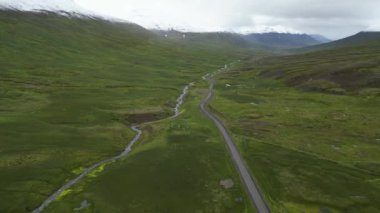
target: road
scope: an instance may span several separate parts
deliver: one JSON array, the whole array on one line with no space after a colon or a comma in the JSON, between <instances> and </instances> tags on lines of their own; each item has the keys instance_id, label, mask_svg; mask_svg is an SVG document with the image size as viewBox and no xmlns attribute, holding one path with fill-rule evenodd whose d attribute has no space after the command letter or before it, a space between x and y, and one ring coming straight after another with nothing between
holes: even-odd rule
<instances>
[{"instance_id":1,"label":"road","mask_svg":"<svg viewBox=\"0 0 380 213\"><path fill-rule=\"evenodd\" d=\"M213 96L213 92L214 82L213 79L209 80L209 89L207 97L201 102L200 107L201 112L214 122L223 136L232 158L236 168L238 171L243 182L250 197L258 212L259 213L270 213L270 210L263 197L256 183L255 183L248 170L245 163L242 158L237 148L225 127L221 121L213 114L209 110L208 112L207 106L209 102Z\"/></svg>"}]
</instances>

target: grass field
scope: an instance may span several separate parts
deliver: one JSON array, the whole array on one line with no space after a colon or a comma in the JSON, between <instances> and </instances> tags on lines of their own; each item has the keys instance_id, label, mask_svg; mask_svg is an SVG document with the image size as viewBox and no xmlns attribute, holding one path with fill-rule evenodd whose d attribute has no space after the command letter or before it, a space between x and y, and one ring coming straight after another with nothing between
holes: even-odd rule
<instances>
[{"instance_id":1,"label":"grass field","mask_svg":"<svg viewBox=\"0 0 380 213\"><path fill-rule=\"evenodd\" d=\"M249 61L233 70L218 77L216 89L217 94L212 106L214 111L225 121L254 175L269 201L273 212L364 212L380 212L380 186L380 129L379 112L380 100L378 93L378 69L377 56L378 48L374 45L371 49L367 47L355 49L356 55L349 49L337 49L331 52L320 52L301 55L275 57ZM311 75L316 79L334 82L336 88L341 88L341 94L328 89L302 87L303 83L300 79L308 79ZM350 78L342 79L332 77L328 78L328 72L343 76L357 73L359 69L363 73L355 80ZM372 61L374 65L359 67L360 60ZM338 69L343 64L352 69ZM330 67L328 71L322 68ZM278 72L282 75L273 75Z\"/></svg>"},{"instance_id":2,"label":"grass field","mask_svg":"<svg viewBox=\"0 0 380 213\"><path fill-rule=\"evenodd\" d=\"M87 201L90 205L86 210L90 212L197 212L253 212L252 206L241 187L240 181L222 139L212 123L207 120L198 110L198 105L201 99L207 92L207 86L205 82L196 84L191 90L190 94L186 99L183 113L180 117L151 124L143 125L143 138L129 157L118 163L111 165L100 173L94 174L95 178L88 178L57 202L53 203L47 212L67 212L79 206L83 201ZM226 179L233 179L234 187L230 189L224 189L219 182Z\"/></svg>"},{"instance_id":3,"label":"grass field","mask_svg":"<svg viewBox=\"0 0 380 213\"><path fill-rule=\"evenodd\" d=\"M83 19L59 16L51 13L26 13L11 11L0 11L0 152L0 212L28 212L35 208L50 194L68 180L76 176L83 168L101 160L120 153L135 134L128 128L132 124L163 118L173 114L173 108L177 97L184 86L190 82L198 79L207 72L214 70L233 60L247 56L250 50L242 48L236 48L227 41L218 41L219 45L215 44L193 44L186 42L176 43L158 38L150 32L133 24L115 23L93 19ZM221 169L213 178L228 174L228 161L222 156L216 156L212 153L215 146L222 153L224 148L215 143L204 144L203 153L204 159L215 160L216 170ZM201 171L191 172L184 170L182 175L194 180L187 189L191 191L192 184L208 183L212 178L205 165ZM181 135L171 136L167 133L156 139L158 143L170 142L174 143ZM171 155L170 161L180 161L181 152L173 153L175 145L164 154ZM183 151L199 151L197 147L201 141L185 145ZM169 165L165 168L167 159L163 159L160 165L169 172L175 170L177 165ZM132 164L131 171L137 169L136 160L141 158L137 155L126 162ZM125 165L121 163L109 177L113 177ZM216 199L213 208L224 203L224 199ZM185 202L199 203L202 198L201 193L198 198ZM194 159L191 169L201 164L198 159ZM156 157L161 154L159 149L150 151ZM203 181L197 179L204 173L209 174ZM184 136L184 141L193 141L192 136ZM159 175L153 169L149 175ZM103 177L96 181L106 181L107 176ZM170 194L167 199L174 199L174 194ZM191 160L191 155L183 157ZM243 204L236 208L244 208Z\"/></svg>"}]
</instances>

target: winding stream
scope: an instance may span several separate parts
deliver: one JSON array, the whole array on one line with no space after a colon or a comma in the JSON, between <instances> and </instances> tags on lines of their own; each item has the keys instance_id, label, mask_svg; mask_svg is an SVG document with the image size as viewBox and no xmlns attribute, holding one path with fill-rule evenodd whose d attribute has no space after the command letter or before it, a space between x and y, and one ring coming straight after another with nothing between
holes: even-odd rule
<instances>
[{"instance_id":1,"label":"winding stream","mask_svg":"<svg viewBox=\"0 0 380 213\"><path fill-rule=\"evenodd\" d=\"M75 178L69 181L48 197L39 207L35 209L32 213L40 213L54 201L61 193L70 188L90 173L101 166L107 164L112 163L126 156L131 152L134 145L140 138L143 132L136 126L132 126L131 129L137 133L135 136L127 146L122 153L116 156L98 162L87 168L79 175ZM188 93L189 89L194 83L190 83L189 85L185 86L181 94L176 101L176 105L174 109L174 114L171 118L177 117L181 114L180 109L184 101L184 99Z\"/></svg>"},{"instance_id":2,"label":"winding stream","mask_svg":"<svg viewBox=\"0 0 380 213\"><path fill-rule=\"evenodd\" d=\"M191 83L184 87L184 88L181 94L176 101L176 105L174 109L175 114L174 114L173 118L177 117L181 114L180 109L180 108L182 105L184 101L184 99L188 93L190 87L194 85L194 81L193 83Z\"/></svg>"}]
</instances>

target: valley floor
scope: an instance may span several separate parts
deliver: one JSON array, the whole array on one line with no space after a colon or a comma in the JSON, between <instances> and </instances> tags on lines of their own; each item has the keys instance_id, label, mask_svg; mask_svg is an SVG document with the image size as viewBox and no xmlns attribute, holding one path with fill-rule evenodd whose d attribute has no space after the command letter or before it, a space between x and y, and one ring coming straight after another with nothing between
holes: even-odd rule
<instances>
[{"instance_id":1,"label":"valley floor","mask_svg":"<svg viewBox=\"0 0 380 213\"><path fill-rule=\"evenodd\" d=\"M113 164L93 173L86 179L62 194L57 201L47 208L47 212L67 212L80 207L84 201L87 205L85 211L114 212L255 212L241 184L239 176L235 169L221 137L212 122L208 121L198 110L199 101L207 94L207 82L198 81L191 89L185 100L183 113L178 117L142 125L143 135L131 155L124 160ZM223 180L229 180L233 183L232 187L225 188L220 185Z\"/></svg>"}]
</instances>

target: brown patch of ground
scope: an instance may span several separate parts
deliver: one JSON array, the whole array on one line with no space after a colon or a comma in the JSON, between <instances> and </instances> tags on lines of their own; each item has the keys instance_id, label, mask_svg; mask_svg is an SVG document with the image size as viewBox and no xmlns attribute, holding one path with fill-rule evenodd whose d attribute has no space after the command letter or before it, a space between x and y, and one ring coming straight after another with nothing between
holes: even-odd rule
<instances>
[{"instance_id":1,"label":"brown patch of ground","mask_svg":"<svg viewBox=\"0 0 380 213\"><path fill-rule=\"evenodd\" d=\"M140 124L154 121L159 120L165 117L164 113L158 112L154 112L156 113L144 113L130 114L126 115L125 121L127 122L125 123L136 124Z\"/></svg>"},{"instance_id":2,"label":"brown patch of ground","mask_svg":"<svg viewBox=\"0 0 380 213\"><path fill-rule=\"evenodd\" d=\"M267 78L278 79L284 77L286 73L284 71L280 70L271 70L269 71L265 71L261 72L259 76L262 77Z\"/></svg>"}]
</instances>

